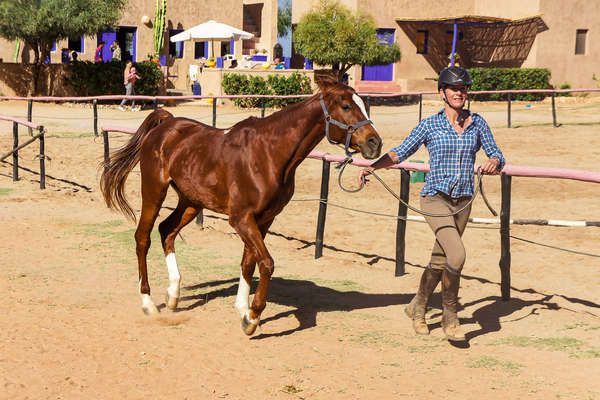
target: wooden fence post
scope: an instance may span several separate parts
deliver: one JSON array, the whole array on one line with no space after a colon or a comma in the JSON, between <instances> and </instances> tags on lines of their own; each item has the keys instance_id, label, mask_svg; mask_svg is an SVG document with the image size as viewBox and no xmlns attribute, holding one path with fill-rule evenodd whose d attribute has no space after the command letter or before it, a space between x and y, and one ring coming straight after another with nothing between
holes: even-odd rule
<instances>
[{"instance_id":1,"label":"wooden fence post","mask_svg":"<svg viewBox=\"0 0 600 400\"><path fill-rule=\"evenodd\" d=\"M93 122L94 132L94 136L98 137L98 118L97 103L97 99L94 99L93 102Z\"/></svg>"},{"instance_id":2,"label":"wooden fence post","mask_svg":"<svg viewBox=\"0 0 600 400\"><path fill-rule=\"evenodd\" d=\"M511 128L511 93L508 93L507 96L507 124L508 128Z\"/></svg>"},{"instance_id":3,"label":"wooden fence post","mask_svg":"<svg viewBox=\"0 0 600 400\"><path fill-rule=\"evenodd\" d=\"M555 102L555 92L552 92L552 107L553 125L554 127L558 127L560 125L558 124L557 123L556 109Z\"/></svg>"},{"instance_id":4,"label":"wooden fence post","mask_svg":"<svg viewBox=\"0 0 600 400\"><path fill-rule=\"evenodd\" d=\"M501 291L502 299L506 301L510 299L510 285L511 281L510 270L511 263L510 244L510 219L511 197L511 176L501 173L501 183L502 201L500 219L501 256L499 264L501 272Z\"/></svg>"},{"instance_id":5,"label":"wooden fence post","mask_svg":"<svg viewBox=\"0 0 600 400\"><path fill-rule=\"evenodd\" d=\"M104 164L105 162L104 171L106 172L108 168L109 156L109 135L107 131L103 130L102 131L103 136L104 154Z\"/></svg>"},{"instance_id":6,"label":"wooden fence post","mask_svg":"<svg viewBox=\"0 0 600 400\"><path fill-rule=\"evenodd\" d=\"M33 100L29 99L28 102L28 108L27 117L29 122L32 122L32 108ZM33 136L33 132L32 128L28 127L29 136Z\"/></svg>"},{"instance_id":7,"label":"wooden fence post","mask_svg":"<svg viewBox=\"0 0 600 400\"><path fill-rule=\"evenodd\" d=\"M315 259L322 257L323 248L324 230L326 217L328 193L329 189L330 167L330 162L323 158L321 187L319 208L315 246Z\"/></svg>"},{"instance_id":8,"label":"wooden fence post","mask_svg":"<svg viewBox=\"0 0 600 400\"><path fill-rule=\"evenodd\" d=\"M13 122L13 154L12 152L13 158L13 181L19 181L18 162L18 152L16 149L18 148L19 144L18 130L18 126L17 122Z\"/></svg>"},{"instance_id":9,"label":"wooden fence post","mask_svg":"<svg viewBox=\"0 0 600 400\"><path fill-rule=\"evenodd\" d=\"M403 203L399 201L398 214L396 236L396 257L395 276L400 276L405 274L405 237L406 225L407 207ZM410 174L406 169L401 169L400 198L407 203L409 202L410 182Z\"/></svg>"},{"instance_id":10,"label":"wooden fence post","mask_svg":"<svg viewBox=\"0 0 600 400\"><path fill-rule=\"evenodd\" d=\"M213 115L212 126L215 127L216 127L216 107L217 99L215 98L213 98L213 102L212 107Z\"/></svg>"},{"instance_id":11,"label":"wooden fence post","mask_svg":"<svg viewBox=\"0 0 600 400\"><path fill-rule=\"evenodd\" d=\"M45 138L43 125L39 127L40 134L39 138L40 152L39 156L40 162L40 189L44 189L46 188L45 183Z\"/></svg>"}]
</instances>

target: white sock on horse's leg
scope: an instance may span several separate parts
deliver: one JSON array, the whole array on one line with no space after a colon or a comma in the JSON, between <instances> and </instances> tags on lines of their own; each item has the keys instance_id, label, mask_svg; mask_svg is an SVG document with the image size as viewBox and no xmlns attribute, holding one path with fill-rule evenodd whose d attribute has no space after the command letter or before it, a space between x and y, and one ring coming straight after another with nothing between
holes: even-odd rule
<instances>
[{"instance_id":1,"label":"white sock on horse's leg","mask_svg":"<svg viewBox=\"0 0 600 400\"><path fill-rule=\"evenodd\" d=\"M249 307L249 302L250 286L243 277L242 271L240 274L240 278L238 286L238 290L235 305L236 308L242 317L248 313Z\"/></svg>"},{"instance_id":2,"label":"white sock on horse's leg","mask_svg":"<svg viewBox=\"0 0 600 400\"><path fill-rule=\"evenodd\" d=\"M141 298L143 312L149 315L150 315L158 313L158 310L151 297L150 294L145 294L141 292L141 280L140 278L139 285L139 290Z\"/></svg>"},{"instance_id":3,"label":"white sock on horse's leg","mask_svg":"<svg viewBox=\"0 0 600 400\"><path fill-rule=\"evenodd\" d=\"M181 278L180 274L176 260L175 253L169 253L166 257L166 262L169 278L170 283L167 291L169 296L175 298L180 298L180 282Z\"/></svg>"}]
</instances>

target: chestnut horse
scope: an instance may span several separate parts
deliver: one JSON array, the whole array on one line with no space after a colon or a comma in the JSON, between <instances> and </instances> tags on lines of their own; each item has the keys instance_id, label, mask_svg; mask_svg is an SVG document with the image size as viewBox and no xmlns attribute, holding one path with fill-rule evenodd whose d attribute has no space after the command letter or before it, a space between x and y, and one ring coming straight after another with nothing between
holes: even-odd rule
<instances>
[{"instance_id":1,"label":"chestnut horse","mask_svg":"<svg viewBox=\"0 0 600 400\"><path fill-rule=\"evenodd\" d=\"M229 216L228 220L245 244L241 265L241 273L235 305L242 317L242 330L250 336L256 329L265 306L269 282L274 270L274 263L263 240L274 219L291 199L294 192L295 170L326 134L331 142L346 144L346 153L349 148L360 151L365 158L371 159L379 157L382 141L366 114L363 102L353 89L340 83L320 81L321 92L301 102L287 107L265 118L250 117L225 130L215 128L187 118L174 118L168 111L158 110L149 114L130 141L123 147L112 154L101 177L101 189L108 207L119 209L135 221L135 214L125 197L124 189L128 174L140 162L142 204L140 218L135 235L139 272L139 286L143 312L154 315L158 310L150 296L146 258L150 245L150 234L169 187L173 188L179 196L177 208L158 225L170 280L166 298L167 308L176 309L180 294L180 275L175 256L174 243L177 233L205 208ZM259 267L260 279L251 307L249 303L250 286L256 263Z\"/></svg>"}]
</instances>

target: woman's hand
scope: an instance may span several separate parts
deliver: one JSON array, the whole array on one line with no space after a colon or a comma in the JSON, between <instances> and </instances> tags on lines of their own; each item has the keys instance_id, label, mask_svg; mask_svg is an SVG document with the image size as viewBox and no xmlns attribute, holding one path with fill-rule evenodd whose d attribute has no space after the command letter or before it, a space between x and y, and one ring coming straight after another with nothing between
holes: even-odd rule
<instances>
[{"instance_id":1,"label":"woman's hand","mask_svg":"<svg viewBox=\"0 0 600 400\"><path fill-rule=\"evenodd\" d=\"M500 162L501 161L495 158L489 158L481 167L481 172L485 174L497 174L500 172L498 169Z\"/></svg>"},{"instance_id":2,"label":"woman's hand","mask_svg":"<svg viewBox=\"0 0 600 400\"><path fill-rule=\"evenodd\" d=\"M370 167L366 167L368 168L361 169L358 176L358 185L362 187L363 183L363 180L365 185L369 182L367 178L370 174L371 175L374 168Z\"/></svg>"}]
</instances>

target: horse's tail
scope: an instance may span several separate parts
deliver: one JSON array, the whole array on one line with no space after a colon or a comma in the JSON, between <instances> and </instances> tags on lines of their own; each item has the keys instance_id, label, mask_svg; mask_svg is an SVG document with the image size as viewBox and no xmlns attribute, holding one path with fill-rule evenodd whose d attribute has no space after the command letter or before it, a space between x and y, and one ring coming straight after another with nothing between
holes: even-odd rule
<instances>
[{"instance_id":1,"label":"horse's tail","mask_svg":"<svg viewBox=\"0 0 600 400\"><path fill-rule=\"evenodd\" d=\"M100 168L104 169L100 181L100 188L103 194L104 199L108 207L113 209L117 208L121 210L125 216L130 218L134 221L136 220L135 213L127 201L125 196L124 189L127 178L132 169L136 166L140 159L140 151L142 142L150 130L163 122L173 117L173 115L167 111L160 109L149 114L140 126L135 134L125 146L112 153L109 160L101 163Z\"/></svg>"}]
</instances>

